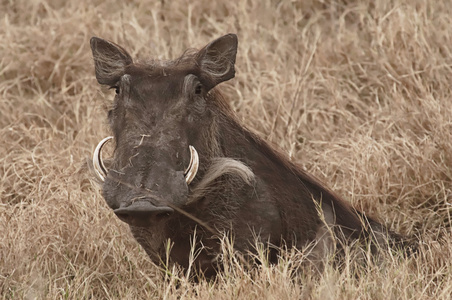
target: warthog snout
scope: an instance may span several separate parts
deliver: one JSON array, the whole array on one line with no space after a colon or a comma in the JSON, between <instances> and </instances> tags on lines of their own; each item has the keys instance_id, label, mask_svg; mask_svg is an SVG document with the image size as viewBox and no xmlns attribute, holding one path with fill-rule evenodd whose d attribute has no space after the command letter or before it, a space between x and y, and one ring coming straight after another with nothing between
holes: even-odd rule
<instances>
[{"instance_id":1,"label":"warthog snout","mask_svg":"<svg viewBox=\"0 0 452 300\"><path fill-rule=\"evenodd\" d=\"M156 223L167 217L175 211L171 208L166 206L156 206L148 201L144 200L133 202L130 206L118 208L113 211L118 217L121 220L132 226L143 227L147 227L154 223Z\"/></svg>"}]
</instances>

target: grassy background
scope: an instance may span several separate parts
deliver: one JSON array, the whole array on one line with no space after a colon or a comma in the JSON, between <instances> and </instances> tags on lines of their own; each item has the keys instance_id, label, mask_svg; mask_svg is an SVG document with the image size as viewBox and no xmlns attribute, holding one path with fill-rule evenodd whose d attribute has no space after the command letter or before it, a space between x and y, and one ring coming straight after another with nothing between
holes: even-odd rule
<instances>
[{"instance_id":1,"label":"grassy background","mask_svg":"<svg viewBox=\"0 0 452 300\"><path fill-rule=\"evenodd\" d=\"M258 0L218 3L211 1L125 1L1 0L0 5L0 291L2 299L110 298L229 299L297 299L449 299L452 292L452 237L451 233L452 185L452 103L450 86L452 78L452 8L450 1L406 0L340 0L280 1ZM118 220L108 208L94 184L86 163L98 141L108 134L105 107L112 98L110 92L102 93L95 79L88 39L94 35L114 41L126 47L134 57L176 58L188 47L200 48L213 39L229 32L237 33L239 38L236 78L220 86L244 124L288 152L292 159L319 178L357 207L374 216L400 233L419 236L422 242L419 257L403 259L389 255L381 264L353 267L353 260L347 260L343 272L328 266L319 279L300 274L290 281L298 254L286 253L278 266L262 266L248 271L231 256L226 272L213 283L192 284L181 271L170 270L173 275L163 278L131 236L126 225Z\"/></svg>"}]
</instances>

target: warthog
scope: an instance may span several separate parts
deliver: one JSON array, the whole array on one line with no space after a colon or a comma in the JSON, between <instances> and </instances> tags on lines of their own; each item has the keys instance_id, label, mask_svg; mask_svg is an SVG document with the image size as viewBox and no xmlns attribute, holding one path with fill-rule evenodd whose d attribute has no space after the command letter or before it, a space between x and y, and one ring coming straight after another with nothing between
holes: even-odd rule
<instances>
[{"instance_id":1,"label":"warthog","mask_svg":"<svg viewBox=\"0 0 452 300\"><path fill-rule=\"evenodd\" d=\"M173 242L168 258L183 267L189 267L189 255L192 245L197 248L199 253L194 261L194 267L208 275L218 272L221 236L225 233L234 238L234 248L243 253L253 253L256 239L268 247L269 262L277 262L279 247L295 247L303 251L309 249L313 258L319 257L345 243L356 240L370 241L373 246L403 244L402 238L374 220L357 211L322 184L241 124L216 86L234 77L236 55L238 43L236 34L228 34L213 41L200 50L188 50L176 60L153 60L134 62L126 50L114 43L95 37L90 42L95 64L97 82L116 90L113 107L108 111L108 120L113 136L103 139L96 148L93 157L94 168L102 185L103 197L119 219L129 224L132 234L154 262L159 263L167 253L167 240ZM101 157L103 145L111 139L114 143L114 154L106 168Z\"/></svg>"}]
</instances>

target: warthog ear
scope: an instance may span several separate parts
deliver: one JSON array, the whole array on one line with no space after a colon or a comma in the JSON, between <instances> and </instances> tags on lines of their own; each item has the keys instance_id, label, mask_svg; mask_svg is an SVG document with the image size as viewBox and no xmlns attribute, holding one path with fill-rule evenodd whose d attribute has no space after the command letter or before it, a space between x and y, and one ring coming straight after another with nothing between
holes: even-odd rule
<instances>
[{"instance_id":1,"label":"warthog ear","mask_svg":"<svg viewBox=\"0 0 452 300\"><path fill-rule=\"evenodd\" d=\"M235 76L235 70L234 65L235 65L238 41L236 34L229 34L215 40L200 50L197 56L197 61L200 68L200 78L208 91L220 83L229 80Z\"/></svg>"},{"instance_id":2,"label":"warthog ear","mask_svg":"<svg viewBox=\"0 0 452 300\"><path fill-rule=\"evenodd\" d=\"M100 84L114 86L125 72L125 67L133 63L131 56L120 46L108 41L95 37L91 37L90 43L94 59L96 78Z\"/></svg>"}]
</instances>

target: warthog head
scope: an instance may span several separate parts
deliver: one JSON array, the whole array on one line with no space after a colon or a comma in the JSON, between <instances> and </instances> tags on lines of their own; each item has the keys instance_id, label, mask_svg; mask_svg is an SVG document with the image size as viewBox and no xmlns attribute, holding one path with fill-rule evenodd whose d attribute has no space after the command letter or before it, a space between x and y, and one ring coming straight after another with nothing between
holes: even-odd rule
<instances>
[{"instance_id":1,"label":"warthog head","mask_svg":"<svg viewBox=\"0 0 452 300\"><path fill-rule=\"evenodd\" d=\"M111 42L95 37L91 38L91 48L94 56L96 78L99 83L116 90L113 107L108 111L108 118L113 136L106 138L100 142L95 151L93 161L98 178L103 182L103 196L118 217L132 226L147 227L163 220L187 203L189 186L196 177L200 163L203 159L198 153L206 152L209 145L205 145L202 128L210 128L214 114L208 108L208 102L212 97L209 92L218 84L235 76L234 66L237 48L237 37L231 33L212 42L199 51L189 51L176 61L148 61L144 63L134 63L130 55L121 47ZM112 164L106 168L101 157L102 146L110 140L115 144Z\"/></svg>"}]
</instances>

